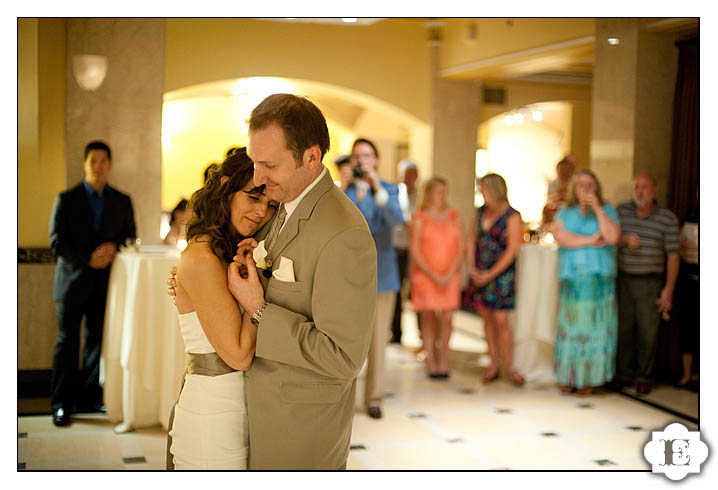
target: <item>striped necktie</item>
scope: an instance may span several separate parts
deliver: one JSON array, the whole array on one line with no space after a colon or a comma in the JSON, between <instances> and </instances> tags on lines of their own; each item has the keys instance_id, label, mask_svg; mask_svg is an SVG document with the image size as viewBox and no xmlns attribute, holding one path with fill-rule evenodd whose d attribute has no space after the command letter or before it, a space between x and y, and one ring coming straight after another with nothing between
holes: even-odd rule
<instances>
[{"instance_id":1,"label":"striped necktie","mask_svg":"<svg viewBox=\"0 0 718 490\"><path fill-rule=\"evenodd\" d=\"M278 236L286 217L286 210L283 202L279 208L278 214L273 223L269 231L265 241L265 248L269 254Z\"/></svg>"}]
</instances>

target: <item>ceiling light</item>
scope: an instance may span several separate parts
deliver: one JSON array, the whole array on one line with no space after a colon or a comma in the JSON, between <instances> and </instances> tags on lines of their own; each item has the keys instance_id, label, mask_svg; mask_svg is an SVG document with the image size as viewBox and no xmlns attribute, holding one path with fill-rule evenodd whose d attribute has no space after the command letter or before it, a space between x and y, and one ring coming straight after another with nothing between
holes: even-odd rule
<instances>
[{"instance_id":1,"label":"ceiling light","mask_svg":"<svg viewBox=\"0 0 718 490\"><path fill-rule=\"evenodd\" d=\"M612 45L618 45L620 42L621 41L617 38L608 38L608 43Z\"/></svg>"},{"instance_id":2,"label":"ceiling light","mask_svg":"<svg viewBox=\"0 0 718 490\"><path fill-rule=\"evenodd\" d=\"M514 119L512 115L506 115L504 118L504 122L508 125L512 125L514 121Z\"/></svg>"},{"instance_id":3,"label":"ceiling light","mask_svg":"<svg viewBox=\"0 0 718 490\"><path fill-rule=\"evenodd\" d=\"M532 112L532 117L534 120L534 121L538 122L542 121L543 117L542 111L536 110Z\"/></svg>"},{"instance_id":4,"label":"ceiling light","mask_svg":"<svg viewBox=\"0 0 718 490\"><path fill-rule=\"evenodd\" d=\"M357 18L341 18L342 22L347 23L355 23L357 22Z\"/></svg>"},{"instance_id":5,"label":"ceiling light","mask_svg":"<svg viewBox=\"0 0 718 490\"><path fill-rule=\"evenodd\" d=\"M524 116L520 113L516 113L513 117L516 123L518 124L522 124L524 121Z\"/></svg>"}]
</instances>

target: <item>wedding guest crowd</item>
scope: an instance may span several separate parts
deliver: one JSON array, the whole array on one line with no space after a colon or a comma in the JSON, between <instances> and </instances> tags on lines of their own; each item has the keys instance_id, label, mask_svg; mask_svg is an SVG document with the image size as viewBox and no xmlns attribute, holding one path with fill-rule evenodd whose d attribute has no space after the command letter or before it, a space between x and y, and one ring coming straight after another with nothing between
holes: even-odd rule
<instances>
[{"instance_id":1,"label":"wedding guest crowd","mask_svg":"<svg viewBox=\"0 0 718 490\"><path fill-rule=\"evenodd\" d=\"M397 256L397 260L401 285L396 298L391 330L391 342L400 344L402 333L401 323L402 305L402 291L406 289L409 267L409 227L413 214L416 209L419 185L417 164L408 159L402 159L397 166L397 175L399 194L399 202L402 210L404 222L394 228L392 239Z\"/></svg>"},{"instance_id":2,"label":"wedding guest crowd","mask_svg":"<svg viewBox=\"0 0 718 490\"><path fill-rule=\"evenodd\" d=\"M588 170L582 170L576 175L566 207L560 208L551 227L551 231L559 245L559 269L560 293L555 346L555 366L557 379L563 393L575 390L580 394L590 394L593 389L613 379L615 364L617 320L615 300L615 246L620 236L617 211L609 204L604 202L600 184L594 173Z\"/></svg>"},{"instance_id":3,"label":"wedding guest crowd","mask_svg":"<svg viewBox=\"0 0 718 490\"><path fill-rule=\"evenodd\" d=\"M179 240L185 239L186 230L186 226L192 216L192 212L189 206L189 201L182 197L170 214L169 229L168 233L163 240L163 243L169 245L176 246Z\"/></svg>"},{"instance_id":4,"label":"wedding guest crowd","mask_svg":"<svg viewBox=\"0 0 718 490\"><path fill-rule=\"evenodd\" d=\"M426 368L429 378L449 378L448 352L450 336L452 331L452 317L460 302L460 269L463 256L464 238L458 211L448 206L447 197L448 186L446 180L440 177L433 177L425 184L420 209L414 213L411 226L411 299L414 310L420 313L420 325L424 346Z\"/></svg>"},{"instance_id":5,"label":"wedding guest crowd","mask_svg":"<svg viewBox=\"0 0 718 490\"><path fill-rule=\"evenodd\" d=\"M698 229L699 223L698 212L689 214L681 230L680 243L680 252L681 260L676 290L676 311L680 326L680 345L682 365L682 375L677 384L682 387L696 388L691 385L693 376L694 360L699 351L699 334L700 318L699 301L700 297L699 284L698 239Z\"/></svg>"},{"instance_id":6,"label":"wedding guest crowd","mask_svg":"<svg viewBox=\"0 0 718 490\"><path fill-rule=\"evenodd\" d=\"M667 320L671 308L680 262L680 245L678 221L674 213L658 204L655 199L658 189L654 176L639 173L634 179L632 191L632 201L618 205L622 233L618 251L618 267L619 327L617 361L617 384L622 385L636 384L636 391L640 394L648 394L652 389L652 378L661 313Z\"/></svg>"},{"instance_id":7,"label":"wedding guest crowd","mask_svg":"<svg viewBox=\"0 0 718 490\"><path fill-rule=\"evenodd\" d=\"M557 178L551 181L548 186L547 202L543 210L542 220L544 224L550 224L559 208L566 205L569 200L571 192L570 187L571 180L576 170L576 161L574 155L567 155L557 163L556 168Z\"/></svg>"},{"instance_id":8,"label":"wedding guest crowd","mask_svg":"<svg viewBox=\"0 0 718 490\"><path fill-rule=\"evenodd\" d=\"M101 346L110 267L119 246L124 245L127 239L134 239L136 235L133 209L130 197L109 185L108 180L112 165L110 146L101 141L92 141L85 146L83 164L84 176L82 181L56 197L50 223L50 245L57 258L53 295L56 305L58 328L53 356L51 382L51 403L54 426L68 426L73 409L82 412L104 411L103 392L99 382ZM85 319L82 370L78 367L80 344L80 329L83 318Z\"/></svg>"},{"instance_id":9,"label":"wedding guest crowd","mask_svg":"<svg viewBox=\"0 0 718 490\"><path fill-rule=\"evenodd\" d=\"M520 386L524 384L525 379L513 366L513 339L508 319L510 313L515 307L516 259L521 241L522 231L521 214L508 203L508 192L505 180L498 174L490 173L477 180L485 203L478 211L472 225L469 246L467 250L467 261L471 280L466 292L467 302L478 311L484 321L485 334L491 363L487 372L483 379L485 383L497 379L499 375L499 354L503 362L505 373L513 383Z\"/></svg>"},{"instance_id":10,"label":"wedding guest crowd","mask_svg":"<svg viewBox=\"0 0 718 490\"><path fill-rule=\"evenodd\" d=\"M382 417L382 405L384 390L384 367L385 349L389 339L396 294L401 289L395 249L392 244L392 231L394 227L403 223L403 217L398 198L398 186L380 179L377 170L380 161L378 151L374 143L364 138L358 138L353 144L350 157L352 176L351 182L346 181L344 192L360 210L368 224L377 249L377 297L373 331L367 359L367 368L365 388L365 400L368 416L377 419ZM343 186L348 176L348 171L340 168Z\"/></svg>"}]
</instances>

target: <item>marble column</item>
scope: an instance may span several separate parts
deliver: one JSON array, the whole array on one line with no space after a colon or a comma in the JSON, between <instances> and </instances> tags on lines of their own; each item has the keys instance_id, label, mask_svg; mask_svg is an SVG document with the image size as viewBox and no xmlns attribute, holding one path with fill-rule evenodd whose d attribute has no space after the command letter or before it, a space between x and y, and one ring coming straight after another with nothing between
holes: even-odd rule
<instances>
[{"instance_id":1,"label":"marble column","mask_svg":"<svg viewBox=\"0 0 718 490\"><path fill-rule=\"evenodd\" d=\"M664 205L670 169L673 101L678 55L672 34L663 32L650 32L646 27L646 19L617 19L604 18L596 20L596 33L592 125L590 151L590 167L597 175L602 184L605 197L614 204L630 198L632 176L642 172L648 172L656 176L659 186L658 200ZM618 44L610 44L608 39L618 39Z\"/></svg>"},{"instance_id":2,"label":"marble column","mask_svg":"<svg viewBox=\"0 0 718 490\"><path fill-rule=\"evenodd\" d=\"M138 235L145 244L159 243L161 204L161 126L164 85L165 19L114 19L68 18L67 27L66 182L69 187L81 179L84 146L90 141L98 139L106 141L112 150L113 168L110 175L110 184L131 196L134 207ZM80 87L73 72L73 63L76 56L84 54L107 56L107 73L101 85L96 90L86 90Z\"/></svg>"},{"instance_id":3,"label":"marble column","mask_svg":"<svg viewBox=\"0 0 718 490\"><path fill-rule=\"evenodd\" d=\"M481 99L480 85L474 82L465 82L442 80L438 74L439 44L435 43L429 47L431 54L432 86L431 90L432 104L433 150L431 175L421 175L424 181L434 175L443 177L448 181L449 197L449 204L459 211L466 231L470 225L474 217L475 161Z\"/></svg>"}]
</instances>

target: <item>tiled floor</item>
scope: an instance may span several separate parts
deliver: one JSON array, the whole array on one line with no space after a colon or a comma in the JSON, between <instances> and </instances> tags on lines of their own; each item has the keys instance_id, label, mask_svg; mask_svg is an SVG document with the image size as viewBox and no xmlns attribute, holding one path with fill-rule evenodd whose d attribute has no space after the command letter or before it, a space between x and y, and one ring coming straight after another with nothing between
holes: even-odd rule
<instances>
[{"instance_id":1,"label":"tiled floor","mask_svg":"<svg viewBox=\"0 0 718 490\"><path fill-rule=\"evenodd\" d=\"M556 387L530 384L517 388L502 379L485 386L479 380L486 364L485 347L479 318L460 312L456 315L451 358L452 374L450 380L432 380L425 377L423 365L415 359L414 349L419 343L413 314L405 314L405 331L402 345L391 344L387 350L384 415L379 421L369 418L362 409L363 375L359 379L351 449L348 464L349 470L489 470L500 469L533 470L650 470L643 456L643 447L650 438L652 430L661 430L672 422L680 422L690 430L698 430L693 423L619 394L602 392L586 397L561 394ZM18 417L18 470L159 470L164 468L166 433L160 426L117 435L113 431L113 426L103 415L76 415L70 428L54 428L49 415Z\"/></svg>"}]
</instances>

